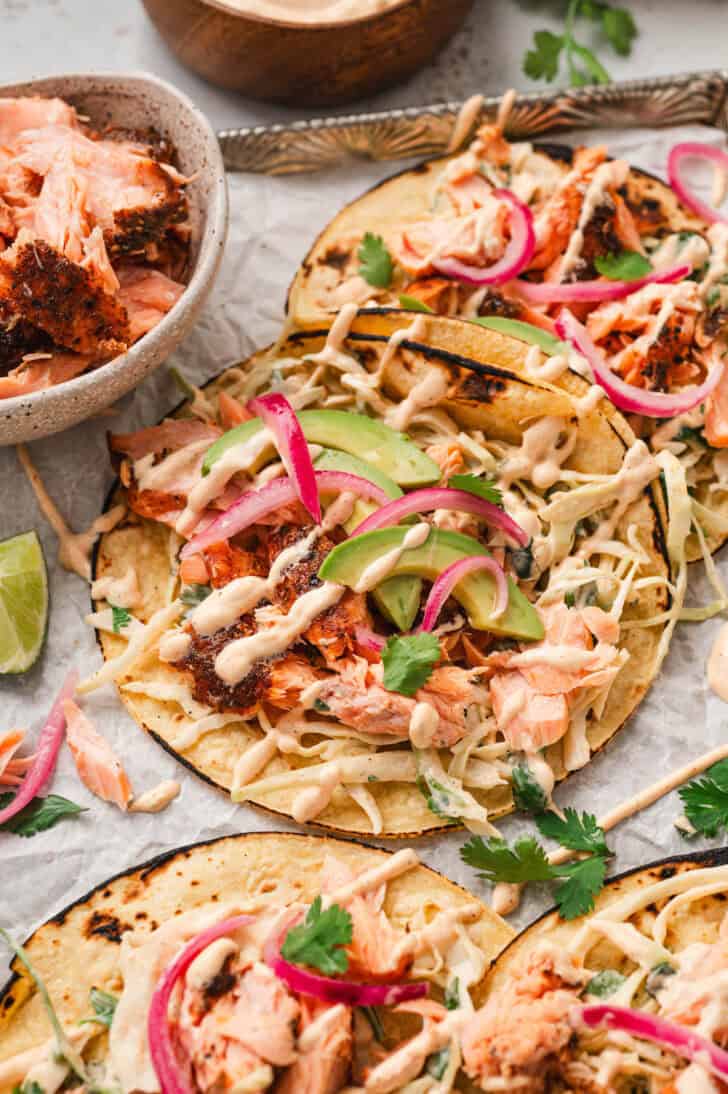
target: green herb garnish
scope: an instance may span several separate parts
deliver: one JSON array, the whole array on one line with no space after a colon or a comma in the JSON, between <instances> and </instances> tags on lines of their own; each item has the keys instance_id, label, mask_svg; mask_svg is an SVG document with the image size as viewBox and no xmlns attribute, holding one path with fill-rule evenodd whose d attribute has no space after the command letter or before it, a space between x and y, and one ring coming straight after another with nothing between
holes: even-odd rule
<instances>
[{"instance_id":1,"label":"green herb garnish","mask_svg":"<svg viewBox=\"0 0 728 1094\"><path fill-rule=\"evenodd\" d=\"M285 960L298 965L306 965L317 969L325 975L344 974L348 967L348 956L343 947L351 942L353 929L351 914L338 905L334 904L322 911L322 900L319 895L310 906L303 924L290 928L281 947L281 955Z\"/></svg>"},{"instance_id":2,"label":"green herb garnish","mask_svg":"<svg viewBox=\"0 0 728 1094\"><path fill-rule=\"evenodd\" d=\"M638 252L625 250L617 254L610 254L603 256L597 256L594 260L594 265L597 271L608 279L628 282L640 279L648 275L652 270L652 266L649 260Z\"/></svg>"},{"instance_id":3,"label":"green herb garnish","mask_svg":"<svg viewBox=\"0 0 728 1094\"><path fill-rule=\"evenodd\" d=\"M457 474L450 477L447 486L471 493L501 508L503 503L502 493L494 480L473 474Z\"/></svg>"},{"instance_id":4,"label":"green herb garnish","mask_svg":"<svg viewBox=\"0 0 728 1094\"><path fill-rule=\"evenodd\" d=\"M535 31L532 47L524 56L523 67L524 73L533 79L556 80L562 57L565 58L569 82L575 87L593 83L606 85L610 80L610 74L597 58L593 50L575 38L575 22L579 17L595 24L619 56L629 55L637 30L633 17L628 9L611 5L600 0L569 0L565 18L564 33L559 35L547 30Z\"/></svg>"},{"instance_id":5,"label":"green herb garnish","mask_svg":"<svg viewBox=\"0 0 728 1094\"><path fill-rule=\"evenodd\" d=\"M387 288L391 283L393 271L393 264L391 256L381 236L367 232L358 250L359 268L358 273L368 284L378 288Z\"/></svg>"},{"instance_id":6,"label":"green herb garnish","mask_svg":"<svg viewBox=\"0 0 728 1094\"><path fill-rule=\"evenodd\" d=\"M35 797L17 814L0 825L0 829L27 838L52 828L62 820L69 817L74 817L87 810L60 795L50 794L45 797ZM2 793L0 797L0 809L4 809L13 799L14 793Z\"/></svg>"},{"instance_id":7,"label":"green herb garnish","mask_svg":"<svg viewBox=\"0 0 728 1094\"><path fill-rule=\"evenodd\" d=\"M606 998L613 994L625 981L625 976L616 970L607 969L598 973L589 980L585 987L585 994L601 998Z\"/></svg>"},{"instance_id":8,"label":"green herb garnish","mask_svg":"<svg viewBox=\"0 0 728 1094\"><path fill-rule=\"evenodd\" d=\"M678 791L685 808L685 815L692 826L703 835L710 837L716 836L720 830L728 828L728 759L724 759L713 765L702 775L692 780Z\"/></svg>"},{"instance_id":9,"label":"green herb garnish","mask_svg":"<svg viewBox=\"0 0 728 1094\"><path fill-rule=\"evenodd\" d=\"M183 604L189 607L196 607L209 597L213 590L209 585L193 584L184 587L181 592L180 597Z\"/></svg>"},{"instance_id":10,"label":"green herb garnish","mask_svg":"<svg viewBox=\"0 0 728 1094\"><path fill-rule=\"evenodd\" d=\"M94 1013L94 1017L82 1019L80 1024L98 1024L110 1029L118 1002L118 997L94 987L90 992L90 1002Z\"/></svg>"},{"instance_id":11,"label":"green herb garnish","mask_svg":"<svg viewBox=\"0 0 728 1094\"><path fill-rule=\"evenodd\" d=\"M115 634L119 634L121 629L126 627L130 622L132 617L128 610L111 604L112 618L112 629Z\"/></svg>"},{"instance_id":12,"label":"green herb garnish","mask_svg":"<svg viewBox=\"0 0 728 1094\"><path fill-rule=\"evenodd\" d=\"M512 791L515 805L518 810L531 814L537 814L544 813L548 807L548 798L527 764L517 764L512 769Z\"/></svg>"},{"instance_id":13,"label":"green herb garnish","mask_svg":"<svg viewBox=\"0 0 728 1094\"><path fill-rule=\"evenodd\" d=\"M426 683L441 656L439 640L432 633L418 633L416 634L390 637L382 651L382 661L384 668L383 682L385 689L411 697Z\"/></svg>"}]
</instances>

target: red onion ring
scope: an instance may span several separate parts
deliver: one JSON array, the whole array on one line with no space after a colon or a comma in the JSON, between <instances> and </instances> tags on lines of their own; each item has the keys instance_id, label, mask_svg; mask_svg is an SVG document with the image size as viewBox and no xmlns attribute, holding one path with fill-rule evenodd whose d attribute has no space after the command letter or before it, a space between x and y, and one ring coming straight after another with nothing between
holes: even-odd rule
<instances>
[{"instance_id":1,"label":"red onion ring","mask_svg":"<svg viewBox=\"0 0 728 1094\"><path fill-rule=\"evenodd\" d=\"M633 281L605 280L600 279L563 284L546 282L534 283L522 280L515 280L512 286L518 294L530 303L549 304L558 302L567 303L584 303L613 301L621 299L652 283L660 284L677 282L687 277L692 271L692 267L685 263L663 271L655 272Z\"/></svg>"},{"instance_id":2,"label":"red onion ring","mask_svg":"<svg viewBox=\"0 0 728 1094\"><path fill-rule=\"evenodd\" d=\"M705 1037L677 1023L627 1007L604 1004L592 1004L576 1010L573 1019L591 1028L602 1025L608 1028L623 1031L642 1039L659 1044L670 1049L679 1055L691 1061L700 1062L714 1075L724 1081L728 1081L728 1053Z\"/></svg>"},{"instance_id":3,"label":"red onion ring","mask_svg":"<svg viewBox=\"0 0 728 1094\"><path fill-rule=\"evenodd\" d=\"M275 938L269 938L264 948L264 959L273 972L296 994L307 995L332 1004L341 1003L348 1006L390 1006L427 996L429 992L429 985L425 982L413 982L401 984L374 984L327 977L290 963L281 957L278 942Z\"/></svg>"},{"instance_id":4,"label":"red onion ring","mask_svg":"<svg viewBox=\"0 0 728 1094\"><path fill-rule=\"evenodd\" d=\"M478 285L500 285L514 278L528 266L535 251L536 243L532 213L528 206L517 198L511 191L504 189L495 189L491 195L510 205L510 223L511 237L503 255L497 262L486 268L473 266L454 258L437 258L432 263L433 267L440 272L467 284Z\"/></svg>"},{"instance_id":5,"label":"red onion ring","mask_svg":"<svg viewBox=\"0 0 728 1094\"><path fill-rule=\"evenodd\" d=\"M362 648L379 655L386 644L386 639L382 636L367 628L362 625L356 625L355 630L355 636L357 644Z\"/></svg>"},{"instance_id":6,"label":"red onion ring","mask_svg":"<svg viewBox=\"0 0 728 1094\"><path fill-rule=\"evenodd\" d=\"M229 508L205 526L204 530L189 541L181 551L180 558L185 559L213 544L225 541L254 524L268 514L299 499L299 492L292 478L281 477L272 480L261 488L244 492ZM382 489L364 478L347 472L333 471L314 471L314 480L317 490L323 493L352 493L383 506L390 500Z\"/></svg>"},{"instance_id":7,"label":"red onion ring","mask_svg":"<svg viewBox=\"0 0 728 1094\"><path fill-rule=\"evenodd\" d=\"M593 371L594 381L602 387L614 405L624 411L636 413L655 418L670 418L688 411L706 399L719 383L724 367L722 363L714 367L704 382L699 387L692 387L675 394L648 391L631 385L616 375L608 366L603 356L591 339L585 327L566 309L562 309L557 318L556 327L559 336L570 343L588 362Z\"/></svg>"},{"instance_id":8,"label":"red onion ring","mask_svg":"<svg viewBox=\"0 0 728 1094\"><path fill-rule=\"evenodd\" d=\"M667 171L670 184L678 198L685 206L708 222L713 223L717 222L728 223L728 214L722 213L696 196L682 178L682 167L685 160L690 158L705 159L710 161L728 172L728 153L718 148L698 142L683 142L675 145L670 151L667 164Z\"/></svg>"},{"instance_id":9,"label":"red onion ring","mask_svg":"<svg viewBox=\"0 0 728 1094\"><path fill-rule=\"evenodd\" d=\"M169 1026L168 1011L170 1000L177 981L184 975L194 959L214 941L252 922L254 917L247 915L242 915L226 920L203 931L189 942L163 972L152 997L147 1018L147 1035L153 1067L159 1081L162 1094L193 1094L192 1088L183 1073L175 1053Z\"/></svg>"},{"instance_id":10,"label":"red onion ring","mask_svg":"<svg viewBox=\"0 0 728 1094\"><path fill-rule=\"evenodd\" d=\"M473 572L486 570L492 574L496 583L496 597L491 617L496 620L507 608L509 595L507 578L502 568L495 559L487 556L473 556L455 562L442 571L432 586L425 607L422 622L418 630L425 633L433 630L442 609L452 591L463 578Z\"/></svg>"},{"instance_id":11,"label":"red onion ring","mask_svg":"<svg viewBox=\"0 0 728 1094\"><path fill-rule=\"evenodd\" d=\"M44 787L50 779L55 769L59 752L63 739L66 720L63 711L63 702L73 696L78 679L78 671L72 670L66 677L61 689L56 698L38 740L34 760L14 798L4 809L0 810L0 825L18 814Z\"/></svg>"},{"instance_id":12,"label":"red onion ring","mask_svg":"<svg viewBox=\"0 0 728 1094\"><path fill-rule=\"evenodd\" d=\"M469 513L477 516L490 526L499 530L520 546L527 546L530 537L510 516L497 506L483 498L467 491L448 487L432 487L413 491L385 504L359 524L351 535L355 536L397 524L407 516L442 509Z\"/></svg>"},{"instance_id":13,"label":"red onion ring","mask_svg":"<svg viewBox=\"0 0 728 1094\"><path fill-rule=\"evenodd\" d=\"M272 392L252 399L248 404L250 411L258 416L273 435L277 449L288 474L295 484L298 498L317 524L321 522L321 510L313 465L304 433L293 408L285 396L279 393Z\"/></svg>"}]
</instances>

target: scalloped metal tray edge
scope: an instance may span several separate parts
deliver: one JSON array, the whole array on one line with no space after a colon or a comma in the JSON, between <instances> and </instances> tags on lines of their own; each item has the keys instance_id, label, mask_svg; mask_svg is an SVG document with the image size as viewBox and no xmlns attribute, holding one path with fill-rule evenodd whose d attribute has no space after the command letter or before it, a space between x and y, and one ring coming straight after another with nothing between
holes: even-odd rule
<instances>
[{"instance_id":1,"label":"scalloped metal tray edge","mask_svg":"<svg viewBox=\"0 0 728 1094\"><path fill-rule=\"evenodd\" d=\"M294 174L332 168L358 158L381 161L420 158L445 152L461 103L451 102L444 104L317 119L297 123L224 130L218 134L226 166L229 170L271 174ZM546 94L528 93L517 96L507 132L512 138L523 139L554 132L591 127L663 126L702 122L728 130L728 70L711 70L657 78L619 82L603 86L564 90ZM494 117L501 96L485 98L479 122Z\"/></svg>"}]
</instances>

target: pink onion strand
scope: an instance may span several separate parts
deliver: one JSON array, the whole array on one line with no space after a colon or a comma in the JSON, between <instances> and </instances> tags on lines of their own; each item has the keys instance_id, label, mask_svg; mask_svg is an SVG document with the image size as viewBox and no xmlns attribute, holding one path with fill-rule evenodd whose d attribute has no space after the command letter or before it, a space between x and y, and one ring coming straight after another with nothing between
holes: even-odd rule
<instances>
[{"instance_id":1,"label":"pink onion strand","mask_svg":"<svg viewBox=\"0 0 728 1094\"><path fill-rule=\"evenodd\" d=\"M420 631L433 631L444 604L460 581L468 575L475 572L486 571L491 573L495 580L496 588L496 597L490 617L494 620L500 617L507 608L509 594L507 578L502 568L494 558L487 556L472 556L453 563L440 573L431 588L425 607Z\"/></svg>"},{"instance_id":2,"label":"pink onion strand","mask_svg":"<svg viewBox=\"0 0 728 1094\"><path fill-rule=\"evenodd\" d=\"M285 476L272 480L261 488L244 492L229 507L189 541L182 550L180 558L184 559L214 544L226 541L261 520L270 513L297 500L299 496L296 486L291 478ZM314 471L314 479L317 490L323 493L352 493L383 506L390 500L382 489L364 478L347 472L337 471Z\"/></svg>"},{"instance_id":3,"label":"pink onion strand","mask_svg":"<svg viewBox=\"0 0 728 1094\"><path fill-rule=\"evenodd\" d=\"M169 1025L168 1010L171 997L178 980L184 975L194 959L215 940L253 922L253 916L241 915L226 920L205 930L191 940L163 972L152 997L147 1019L147 1034L152 1063L160 1084L161 1094L193 1094L193 1089L176 1057Z\"/></svg>"},{"instance_id":4,"label":"pink onion strand","mask_svg":"<svg viewBox=\"0 0 728 1094\"><path fill-rule=\"evenodd\" d=\"M530 537L511 517L496 505L469 491L447 487L432 487L413 491L385 504L359 524L351 535L355 536L397 524L409 515L429 512L441 509L470 513L478 517L491 527L496 528L520 546L527 546Z\"/></svg>"},{"instance_id":5,"label":"pink onion strand","mask_svg":"<svg viewBox=\"0 0 728 1094\"><path fill-rule=\"evenodd\" d=\"M728 214L716 209L699 198L684 180L682 173L685 159L701 159L709 161L728 173L728 153L718 148L698 142L681 142L672 147L668 157L667 171L670 185L681 202L692 211L710 223L720 222L728 224Z\"/></svg>"},{"instance_id":6,"label":"pink onion strand","mask_svg":"<svg viewBox=\"0 0 728 1094\"><path fill-rule=\"evenodd\" d=\"M386 644L386 639L363 625L356 625L355 630L355 636L357 644L362 648L379 655Z\"/></svg>"},{"instance_id":7,"label":"pink onion strand","mask_svg":"<svg viewBox=\"0 0 728 1094\"><path fill-rule=\"evenodd\" d=\"M500 285L514 278L528 266L535 251L536 243L532 213L528 206L517 198L511 191L504 189L495 189L491 195L510 205L510 225L511 237L503 255L497 262L486 268L472 265L453 257L436 258L432 264L435 269L444 274L467 284L480 285Z\"/></svg>"},{"instance_id":8,"label":"pink onion strand","mask_svg":"<svg viewBox=\"0 0 728 1094\"><path fill-rule=\"evenodd\" d=\"M728 1053L705 1037L677 1023L631 1008L606 1004L594 1004L585 1006L575 1011L574 1020L591 1028L603 1025L608 1028L626 1032L639 1038L662 1045L688 1060L698 1062L718 1078L728 1081Z\"/></svg>"},{"instance_id":9,"label":"pink onion strand","mask_svg":"<svg viewBox=\"0 0 728 1094\"><path fill-rule=\"evenodd\" d=\"M584 303L614 301L625 297L652 283L660 284L671 283L683 280L693 271L689 264L685 263L666 270L654 272L641 278L630 281L599 279L569 283L554 283L548 282L534 283L523 280L514 281L512 287L522 297L529 302L537 304L566 303Z\"/></svg>"},{"instance_id":10,"label":"pink onion strand","mask_svg":"<svg viewBox=\"0 0 728 1094\"><path fill-rule=\"evenodd\" d=\"M321 509L313 465L303 430L292 406L285 396L275 391L252 399L249 404L249 409L260 417L264 424L272 433L281 459L289 475L295 484L298 497L317 525L321 520Z\"/></svg>"},{"instance_id":11,"label":"pink onion strand","mask_svg":"<svg viewBox=\"0 0 728 1094\"><path fill-rule=\"evenodd\" d=\"M655 418L670 418L690 410L705 400L719 383L724 367L722 363L714 366L703 384L670 394L645 390L628 383L618 376L611 370L599 349L595 346L586 329L568 309L562 309L556 321L556 326L559 336L570 343L588 362L592 370L595 382L602 387L614 405L622 410Z\"/></svg>"},{"instance_id":12,"label":"pink onion strand","mask_svg":"<svg viewBox=\"0 0 728 1094\"><path fill-rule=\"evenodd\" d=\"M78 671L72 670L67 676L55 700L38 740L34 761L24 778L16 795L8 805L0 811L0 825L17 815L47 784L54 772L59 752L63 740L66 719L63 710L63 704L65 700L72 698L78 679Z\"/></svg>"}]
</instances>

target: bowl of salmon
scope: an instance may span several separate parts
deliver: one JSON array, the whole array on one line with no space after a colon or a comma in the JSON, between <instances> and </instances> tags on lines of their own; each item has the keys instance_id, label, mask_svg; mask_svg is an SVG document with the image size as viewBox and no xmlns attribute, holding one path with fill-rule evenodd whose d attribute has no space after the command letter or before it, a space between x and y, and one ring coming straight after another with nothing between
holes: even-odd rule
<instances>
[{"instance_id":1,"label":"bowl of salmon","mask_svg":"<svg viewBox=\"0 0 728 1094\"><path fill-rule=\"evenodd\" d=\"M0 445L31 440L63 430L104 409L129 391L171 354L193 325L213 283L222 254L227 226L227 191L220 149L211 126L192 103L171 86L149 75L78 75L35 80L0 88Z\"/></svg>"}]
</instances>

